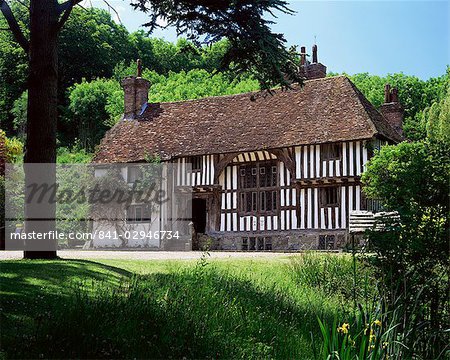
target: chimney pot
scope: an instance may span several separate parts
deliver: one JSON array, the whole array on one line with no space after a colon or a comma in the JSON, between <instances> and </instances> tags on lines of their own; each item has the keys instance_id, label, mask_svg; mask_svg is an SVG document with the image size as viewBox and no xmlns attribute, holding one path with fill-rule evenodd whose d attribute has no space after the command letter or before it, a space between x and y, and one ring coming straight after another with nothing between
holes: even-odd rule
<instances>
[{"instance_id":1,"label":"chimney pot","mask_svg":"<svg viewBox=\"0 0 450 360\"><path fill-rule=\"evenodd\" d=\"M306 64L306 48L307 47L303 46L302 45L300 54L301 58L301 62L300 65L303 66L307 65Z\"/></svg>"},{"instance_id":2,"label":"chimney pot","mask_svg":"<svg viewBox=\"0 0 450 360\"><path fill-rule=\"evenodd\" d=\"M312 63L318 63L317 49L317 45L315 43L312 48Z\"/></svg>"},{"instance_id":3,"label":"chimney pot","mask_svg":"<svg viewBox=\"0 0 450 360\"><path fill-rule=\"evenodd\" d=\"M385 84L385 101L383 102L388 103L392 102L391 101L391 97L390 84Z\"/></svg>"}]
</instances>

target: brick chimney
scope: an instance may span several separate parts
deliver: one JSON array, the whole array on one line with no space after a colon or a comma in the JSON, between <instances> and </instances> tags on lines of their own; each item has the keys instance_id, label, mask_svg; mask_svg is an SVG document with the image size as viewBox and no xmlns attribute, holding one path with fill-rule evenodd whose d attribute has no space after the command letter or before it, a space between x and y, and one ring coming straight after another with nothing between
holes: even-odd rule
<instances>
[{"instance_id":1,"label":"brick chimney","mask_svg":"<svg viewBox=\"0 0 450 360\"><path fill-rule=\"evenodd\" d=\"M322 78L326 77L326 68L323 64L318 62L317 45L313 45L312 50L312 63L306 60L306 48L301 46L301 71L304 77L308 80Z\"/></svg>"},{"instance_id":2,"label":"brick chimney","mask_svg":"<svg viewBox=\"0 0 450 360\"><path fill-rule=\"evenodd\" d=\"M142 65L140 60L137 60L137 76L130 76L126 77L122 80L121 84L124 90L124 113L123 120L132 120L138 117L142 111L143 107L148 101L148 93L150 86L150 82L142 77Z\"/></svg>"},{"instance_id":3,"label":"brick chimney","mask_svg":"<svg viewBox=\"0 0 450 360\"><path fill-rule=\"evenodd\" d=\"M391 88L390 84L385 84L385 102L380 106L380 111L384 117L397 132L401 135L403 134L403 129L402 125L404 114L404 112L398 98L398 88Z\"/></svg>"}]
</instances>

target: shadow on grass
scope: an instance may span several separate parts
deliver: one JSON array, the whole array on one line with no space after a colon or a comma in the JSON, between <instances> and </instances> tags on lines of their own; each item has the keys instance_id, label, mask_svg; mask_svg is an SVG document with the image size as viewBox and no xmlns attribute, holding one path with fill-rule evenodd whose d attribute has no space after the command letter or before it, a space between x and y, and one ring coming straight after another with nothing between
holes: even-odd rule
<instances>
[{"instance_id":1,"label":"shadow on grass","mask_svg":"<svg viewBox=\"0 0 450 360\"><path fill-rule=\"evenodd\" d=\"M2 288L8 300L2 320L8 327L2 330L2 347L8 358L248 358L313 358L314 349L311 343L311 332L316 340L320 339L317 323L317 317L332 319L335 314L325 314L319 309L312 308L308 302L296 300L270 286L266 287L257 286L250 280L235 277L230 273L199 267L167 274L160 273L138 276L119 268L84 260L48 262L41 264L33 262L14 262L0 265L2 269ZM71 287L67 285L76 281L90 286Z\"/></svg>"}]
</instances>

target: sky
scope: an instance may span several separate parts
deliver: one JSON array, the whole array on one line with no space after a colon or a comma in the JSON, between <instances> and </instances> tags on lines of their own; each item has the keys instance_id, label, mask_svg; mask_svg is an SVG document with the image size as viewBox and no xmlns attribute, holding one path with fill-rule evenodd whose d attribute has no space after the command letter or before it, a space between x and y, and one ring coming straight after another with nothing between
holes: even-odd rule
<instances>
[{"instance_id":1,"label":"sky","mask_svg":"<svg viewBox=\"0 0 450 360\"><path fill-rule=\"evenodd\" d=\"M444 74L450 61L450 0L432 1L403 0L391 1L305 1L295 0L289 2L289 7L297 13L293 15L279 14L272 28L276 32L284 34L288 45L306 46L310 54L312 44L317 43L319 61L328 67L328 71L351 74L365 72L381 76L391 73L402 72L409 75L415 75L424 80ZM129 0L108 0L119 14L121 22L131 31L139 30L148 18L145 14L133 10L128 4ZM176 41L176 33L174 29L156 30L152 36L165 38L170 41ZM101 0L85 0L84 4L108 8ZM117 21L117 16L112 11L111 13Z\"/></svg>"}]
</instances>

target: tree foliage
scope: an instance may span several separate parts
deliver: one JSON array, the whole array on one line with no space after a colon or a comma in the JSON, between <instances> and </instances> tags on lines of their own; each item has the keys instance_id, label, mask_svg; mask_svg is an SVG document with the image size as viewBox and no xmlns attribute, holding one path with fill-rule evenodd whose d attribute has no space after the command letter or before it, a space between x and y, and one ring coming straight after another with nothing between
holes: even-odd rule
<instances>
[{"instance_id":1,"label":"tree foliage","mask_svg":"<svg viewBox=\"0 0 450 360\"><path fill-rule=\"evenodd\" d=\"M386 219L384 231L373 231L369 233L369 240L372 250L378 255L374 260L381 282L381 290L388 302L389 308L401 313L403 318L399 328L403 338L399 340L407 346L408 358L419 355L423 358L439 358L447 343L445 331L449 309L447 296L450 290L448 281L449 273L449 202L448 181L450 177L450 143L431 140L408 143L383 147L379 153L370 160L362 179L365 193L370 197L382 201L387 210L396 211L400 217L399 223L393 219Z\"/></svg>"},{"instance_id":2,"label":"tree foliage","mask_svg":"<svg viewBox=\"0 0 450 360\"><path fill-rule=\"evenodd\" d=\"M116 123L123 113L123 101L124 95L118 80L97 79L89 82L85 81L72 87L69 93L70 102L69 106L70 112L67 116L67 120L78 130L77 135L83 148L91 150L98 144L107 129ZM200 69L195 69L187 72L183 71L178 73L170 72L166 75L161 75L156 72L145 69L143 73L144 77L150 80L151 86L149 97L149 102L163 102L196 99L209 96L227 95L256 90L260 87L258 81L248 77L237 79L230 79L223 73L212 74ZM119 66L116 70L116 79L136 73L135 65L128 67Z\"/></svg>"}]
</instances>

